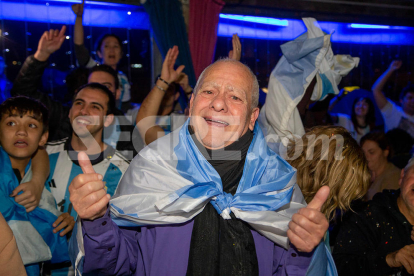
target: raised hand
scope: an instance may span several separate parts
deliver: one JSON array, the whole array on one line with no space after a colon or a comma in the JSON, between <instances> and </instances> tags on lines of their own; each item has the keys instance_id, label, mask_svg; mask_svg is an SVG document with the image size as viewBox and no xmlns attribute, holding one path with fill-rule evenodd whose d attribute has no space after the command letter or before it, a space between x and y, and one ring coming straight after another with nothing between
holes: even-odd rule
<instances>
[{"instance_id":1,"label":"raised hand","mask_svg":"<svg viewBox=\"0 0 414 276\"><path fill-rule=\"evenodd\" d=\"M229 58L232 59L239 61L240 61L241 57L241 45L240 40L237 34L233 34L232 39L232 50L229 51Z\"/></svg>"},{"instance_id":2,"label":"raised hand","mask_svg":"<svg viewBox=\"0 0 414 276\"><path fill-rule=\"evenodd\" d=\"M180 65L175 71L174 69L174 65L178 56L179 53L178 46L174 46L174 47L169 49L167 53L164 61L162 66L161 77L164 80L169 83L171 83L178 79L179 76L185 66L184 65Z\"/></svg>"},{"instance_id":3,"label":"raised hand","mask_svg":"<svg viewBox=\"0 0 414 276\"><path fill-rule=\"evenodd\" d=\"M60 236L64 236L74 228L75 222L74 217L72 216L68 213L62 213L53 224L54 229L53 232L56 233L60 231L61 229L66 228L60 234Z\"/></svg>"},{"instance_id":4,"label":"raised hand","mask_svg":"<svg viewBox=\"0 0 414 276\"><path fill-rule=\"evenodd\" d=\"M95 173L91 163L85 152L79 152L78 157L79 165L81 166L83 173L75 177L69 186L70 200L79 217L83 219L93 220L104 215L107 209L107 205L110 199L110 195L106 191L102 175Z\"/></svg>"},{"instance_id":5,"label":"raised hand","mask_svg":"<svg viewBox=\"0 0 414 276\"><path fill-rule=\"evenodd\" d=\"M387 264L391 267L399 267L404 266L404 267L410 275L414 273L414 244L411 245L407 245L402 248L399 250L389 254L386 256L386 260Z\"/></svg>"},{"instance_id":6,"label":"raised hand","mask_svg":"<svg viewBox=\"0 0 414 276\"><path fill-rule=\"evenodd\" d=\"M62 26L61 30L60 31L56 29L56 30L51 29L50 31L45 31L41 37L38 44L38 48L34 56L37 60L42 61L46 61L49 57L49 56L60 48L62 44L65 39L65 36L66 26Z\"/></svg>"},{"instance_id":7,"label":"raised hand","mask_svg":"<svg viewBox=\"0 0 414 276\"><path fill-rule=\"evenodd\" d=\"M392 61L389 67L389 70L394 71L398 70L401 66L402 65L402 61L400 60L396 60Z\"/></svg>"},{"instance_id":8,"label":"raised hand","mask_svg":"<svg viewBox=\"0 0 414 276\"><path fill-rule=\"evenodd\" d=\"M311 201L306 208L301 208L298 212L292 216L292 220L289 224L289 230L287 231L287 235L291 243L295 246L298 251L306 252L310 252L320 243L326 232L329 226L329 224L324 214L320 211L322 206L328 198L330 190L328 186L322 186Z\"/></svg>"},{"instance_id":9,"label":"raised hand","mask_svg":"<svg viewBox=\"0 0 414 276\"><path fill-rule=\"evenodd\" d=\"M84 6L84 0L82 2L82 4L73 4L72 6L72 10L76 16L81 17L83 16Z\"/></svg>"}]
</instances>

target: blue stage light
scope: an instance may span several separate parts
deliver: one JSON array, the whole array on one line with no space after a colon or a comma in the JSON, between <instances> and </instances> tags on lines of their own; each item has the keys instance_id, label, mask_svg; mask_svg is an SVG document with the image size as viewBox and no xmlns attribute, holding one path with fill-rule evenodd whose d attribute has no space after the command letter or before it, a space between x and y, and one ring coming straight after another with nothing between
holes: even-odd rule
<instances>
[{"instance_id":1,"label":"blue stage light","mask_svg":"<svg viewBox=\"0 0 414 276\"><path fill-rule=\"evenodd\" d=\"M362 24L357 24L354 23L347 25L352 28L367 29L390 29L390 26L384 25L378 25Z\"/></svg>"},{"instance_id":2,"label":"blue stage light","mask_svg":"<svg viewBox=\"0 0 414 276\"><path fill-rule=\"evenodd\" d=\"M264 17L246 16L240 15L220 14L220 18L222 18L234 20L243 21L256 23L265 24L277 26L283 26L287 27L288 25L288 21L289 20Z\"/></svg>"},{"instance_id":3,"label":"blue stage light","mask_svg":"<svg viewBox=\"0 0 414 276\"><path fill-rule=\"evenodd\" d=\"M324 32L332 34L331 39L332 42L359 44L374 44L397 45L414 45L414 27L398 26L376 25L352 23L326 22L318 22L320 27ZM226 14L225 16L220 16L218 31L218 36L231 37L235 32L242 38L273 40L284 40L288 41L294 39L306 31L306 27L301 20L293 19L276 19L282 21L286 21L286 25L282 28L278 25L264 23L262 20L258 25L253 16L249 16L249 21L254 23L241 22L238 16L234 20L230 15ZM260 19L261 17L255 17Z\"/></svg>"}]
</instances>

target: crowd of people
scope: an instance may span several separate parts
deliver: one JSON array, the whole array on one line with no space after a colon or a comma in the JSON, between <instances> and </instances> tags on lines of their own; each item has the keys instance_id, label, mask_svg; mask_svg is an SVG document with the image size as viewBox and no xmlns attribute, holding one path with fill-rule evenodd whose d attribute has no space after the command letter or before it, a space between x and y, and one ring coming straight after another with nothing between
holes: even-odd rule
<instances>
[{"instance_id":1,"label":"crowd of people","mask_svg":"<svg viewBox=\"0 0 414 276\"><path fill-rule=\"evenodd\" d=\"M179 49L174 45L167 52L158 78L139 108L132 106L129 79L116 68L123 55L121 39L112 34L105 34L96 44L97 60L93 59L84 44L82 20L84 4L74 4L72 9L76 16L74 31L74 47L79 66L86 77L78 79L70 105L55 101L39 85L50 56L64 44L66 28L45 31L40 38L36 53L26 59L10 91L0 106L0 230L0 275L377 275L399 275L414 274L414 159L410 159L414 133L414 87L409 84L400 94L400 105L386 98L383 89L390 76L401 67L401 61L393 61L387 71L372 85L372 97L357 97L348 114L333 113L334 106L346 96L346 89L338 90L340 79L359 64L359 59L345 55L334 55L327 37L312 19L304 19L309 32L282 46L283 55L271 74L265 106L259 107L259 86L255 74L241 61L241 43L236 33L231 40L233 48L228 57L215 61L202 72L194 88L190 86L183 65L176 66ZM310 110L314 103L331 100L324 110L325 124L317 123ZM186 96L188 108L181 111L177 103L181 94ZM385 126L376 125L375 108L380 108ZM322 41L311 45L303 42L310 39Z\"/></svg>"}]
</instances>

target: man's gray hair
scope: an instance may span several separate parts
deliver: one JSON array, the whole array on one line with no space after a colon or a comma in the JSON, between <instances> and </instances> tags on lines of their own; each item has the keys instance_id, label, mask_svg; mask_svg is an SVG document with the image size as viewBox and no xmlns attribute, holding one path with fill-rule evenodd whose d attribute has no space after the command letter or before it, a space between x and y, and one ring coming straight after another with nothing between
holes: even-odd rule
<instances>
[{"instance_id":1,"label":"man's gray hair","mask_svg":"<svg viewBox=\"0 0 414 276\"><path fill-rule=\"evenodd\" d=\"M235 65L242 66L251 77L252 79L252 102L251 109L252 109L258 106L259 94L259 86L258 81L256 76L251 70L248 66L236 60L228 58L222 58L224 59L220 59L206 67L201 74L198 79L196 85L194 89L194 95L195 97L198 92L200 88L201 84L206 72L215 64L220 63L230 63Z\"/></svg>"},{"instance_id":2,"label":"man's gray hair","mask_svg":"<svg viewBox=\"0 0 414 276\"><path fill-rule=\"evenodd\" d=\"M414 164L414 156L412 156L410 160L409 160L407 165L405 166L404 171L408 171Z\"/></svg>"}]
</instances>

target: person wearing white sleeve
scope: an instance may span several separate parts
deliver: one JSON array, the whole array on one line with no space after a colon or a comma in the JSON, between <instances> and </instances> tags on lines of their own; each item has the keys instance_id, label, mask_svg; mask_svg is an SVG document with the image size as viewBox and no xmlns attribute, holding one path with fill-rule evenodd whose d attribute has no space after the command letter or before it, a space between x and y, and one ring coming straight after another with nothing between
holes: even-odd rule
<instances>
[{"instance_id":1,"label":"person wearing white sleeve","mask_svg":"<svg viewBox=\"0 0 414 276\"><path fill-rule=\"evenodd\" d=\"M96 53L100 60L99 62L93 59L84 44L84 32L82 23L84 10L84 0L81 4L73 4L72 9L76 17L74 32L74 44L75 54L79 65L90 69L98 64L105 64L110 66L115 70L117 70L121 90L120 98L121 102L116 106L125 113L132 108L131 103L131 86L127 77L124 73L118 70L117 66L123 55L121 38L113 34L106 34L99 38L96 44Z\"/></svg>"},{"instance_id":2,"label":"person wearing white sleeve","mask_svg":"<svg viewBox=\"0 0 414 276\"><path fill-rule=\"evenodd\" d=\"M385 131L387 131L395 128L399 128L404 130L414 137L414 85L410 84L403 89L400 95L400 102L401 106L399 106L384 96L383 91L384 86L394 72L400 68L403 62L397 60L392 62L387 70L377 79L372 88L375 100L383 115L385 126Z\"/></svg>"}]
</instances>

